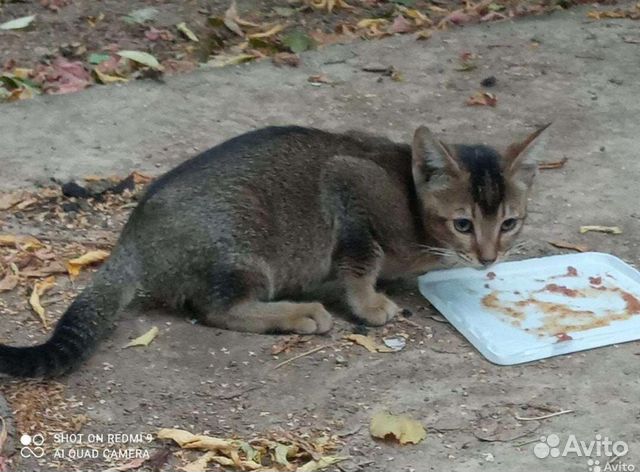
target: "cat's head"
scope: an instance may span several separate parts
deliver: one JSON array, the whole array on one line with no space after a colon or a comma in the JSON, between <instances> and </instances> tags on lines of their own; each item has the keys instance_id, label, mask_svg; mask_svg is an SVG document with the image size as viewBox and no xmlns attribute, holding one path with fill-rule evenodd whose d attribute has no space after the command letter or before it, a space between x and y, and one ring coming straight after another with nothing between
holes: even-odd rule
<instances>
[{"instance_id":1,"label":"cat's head","mask_svg":"<svg viewBox=\"0 0 640 472\"><path fill-rule=\"evenodd\" d=\"M533 133L521 142L511 145L502 153L484 145L448 145L439 140L425 127L418 128L415 133L412 147L413 161L413 176L418 196L424 212L426 234L434 241L433 253L441 255L452 263L457 259L478 267L487 266L501 259L513 245L526 217L527 197L537 171L537 164L533 157L535 152L540 150L547 125Z\"/></svg>"}]
</instances>

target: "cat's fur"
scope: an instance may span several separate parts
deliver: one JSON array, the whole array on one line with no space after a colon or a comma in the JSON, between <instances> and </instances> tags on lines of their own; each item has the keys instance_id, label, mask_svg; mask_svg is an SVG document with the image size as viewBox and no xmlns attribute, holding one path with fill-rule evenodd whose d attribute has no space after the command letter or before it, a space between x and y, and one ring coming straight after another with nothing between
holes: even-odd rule
<instances>
[{"instance_id":1,"label":"cat's fur","mask_svg":"<svg viewBox=\"0 0 640 472\"><path fill-rule=\"evenodd\" d=\"M487 146L446 145L434 138L426 127L417 129L412 146L360 133L335 134L301 127L270 127L238 136L180 165L153 183L132 213L108 262L97 272L90 283L65 312L48 342L32 347L0 346L0 371L14 376L53 376L67 372L89 356L98 342L108 334L118 311L132 300L137 290L143 290L160 301L192 309L208 326L261 333L283 332L324 333L332 327L332 317L321 303L296 303L286 300L286 295L305 290L331 277L343 284L348 304L356 318L376 327L385 323L399 311L395 303L375 288L377 280L417 274L456 260L473 265L489 264L509 250L526 214L527 195L537 166L530 159L533 143L544 127L502 155ZM518 218L515 228L501 232L500 228L506 218ZM473 232L459 232L472 222Z\"/></svg>"}]
</instances>

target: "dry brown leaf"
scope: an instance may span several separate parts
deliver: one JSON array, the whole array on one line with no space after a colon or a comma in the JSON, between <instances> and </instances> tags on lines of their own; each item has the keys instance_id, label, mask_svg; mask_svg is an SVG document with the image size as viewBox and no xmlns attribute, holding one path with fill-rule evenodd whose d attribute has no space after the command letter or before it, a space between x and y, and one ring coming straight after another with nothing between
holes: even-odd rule
<instances>
[{"instance_id":1,"label":"dry brown leaf","mask_svg":"<svg viewBox=\"0 0 640 472\"><path fill-rule=\"evenodd\" d=\"M13 290L17 285L19 281L19 277L15 275L11 274L7 274L1 281L0 279L0 292L9 291Z\"/></svg>"},{"instance_id":2,"label":"dry brown leaf","mask_svg":"<svg viewBox=\"0 0 640 472\"><path fill-rule=\"evenodd\" d=\"M190 449L200 449L214 451L229 451L235 448L231 442L220 438L202 435L195 435L185 430L168 428L165 428L158 431L157 436L160 439L171 439L177 443L180 447Z\"/></svg>"},{"instance_id":3,"label":"dry brown leaf","mask_svg":"<svg viewBox=\"0 0 640 472\"><path fill-rule=\"evenodd\" d=\"M333 83L326 74L319 74L317 75L313 75L308 77L308 82L315 84L331 84Z\"/></svg>"},{"instance_id":4,"label":"dry brown leaf","mask_svg":"<svg viewBox=\"0 0 640 472\"><path fill-rule=\"evenodd\" d=\"M571 243L563 241L548 241L548 243L555 247L563 249L569 249L574 250L580 252L588 252L589 248L585 245Z\"/></svg>"},{"instance_id":5,"label":"dry brown leaf","mask_svg":"<svg viewBox=\"0 0 640 472\"><path fill-rule=\"evenodd\" d=\"M0 195L0 211L7 210L11 208L21 202L24 198L24 194L11 193L13 194L4 194Z\"/></svg>"},{"instance_id":6,"label":"dry brown leaf","mask_svg":"<svg viewBox=\"0 0 640 472\"><path fill-rule=\"evenodd\" d=\"M108 258L110 253L106 251L102 250L96 250L94 251L90 251L86 253L80 257L67 261L66 267L69 274L72 279L78 276L80 272L84 267L102 262Z\"/></svg>"},{"instance_id":7,"label":"dry brown leaf","mask_svg":"<svg viewBox=\"0 0 640 472\"><path fill-rule=\"evenodd\" d=\"M300 58L297 54L293 53L285 52L280 52L275 54L272 58L273 63L278 66L286 65L292 67L298 67L300 64Z\"/></svg>"},{"instance_id":8,"label":"dry brown leaf","mask_svg":"<svg viewBox=\"0 0 640 472\"><path fill-rule=\"evenodd\" d=\"M42 323L45 329L48 329L48 319L47 321L45 310L40 301L40 297L55 285L55 276L51 276L46 279L42 281L35 283L30 297L29 299L29 303L33 310L38 316Z\"/></svg>"},{"instance_id":9,"label":"dry brown leaf","mask_svg":"<svg viewBox=\"0 0 640 472\"><path fill-rule=\"evenodd\" d=\"M103 471L104 472L123 472L140 468L146 461L148 459L142 458L136 458L129 462L119 466L113 467ZM205 469L200 469L203 470Z\"/></svg>"},{"instance_id":10,"label":"dry brown leaf","mask_svg":"<svg viewBox=\"0 0 640 472\"><path fill-rule=\"evenodd\" d=\"M225 12L223 20L225 26L230 30L235 33L239 36L244 37L245 35L238 22L239 17L237 11L236 1L232 0L232 1L229 7Z\"/></svg>"},{"instance_id":11,"label":"dry brown leaf","mask_svg":"<svg viewBox=\"0 0 640 472\"><path fill-rule=\"evenodd\" d=\"M160 330L156 327L154 327L142 335L132 340L123 347L126 348L140 346L148 346L155 338L158 334Z\"/></svg>"},{"instance_id":12,"label":"dry brown leaf","mask_svg":"<svg viewBox=\"0 0 640 472\"><path fill-rule=\"evenodd\" d=\"M27 250L40 248L44 246L38 239L32 236L24 235L17 235L5 234L0 236L0 247L4 246L9 247L14 247L20 249Z\"/></svg>"},{"instance_id":13,"label":"dry brown leaf","mask_svg":"<svg viewBox=\"0 0 640 472\"><path fill-rule=\"evenodd\" d=\"M409 417L400 415L392 415L386 412L378 412L372 418L370 425L370 432L372 436L381 439L393 439L397 441L401 444L417 444L426 438L426 431L421 423Z\"/></svg>"},{"instance_id":14,"label":"dry brown leaf","mask_svg":"<svg viewBox=\"0 0 640 472\"><path fill-rule=\"evenodd\" d=\"M137 171L133 171L131 175L133 176L134 183L137 184L147 184L153 180L153 177L149 176L148 176Z\"/></svg>"},{"instance_id":15,"label":"dry brown leaf","mask_svg":"<svg viewBox=\"0 0 640 472\"><path fill-rule=\"evenodd\" d=\"M561 168L565 165L569 158L565 157L564 158L558 161L548 162L541 162L538 164L538 168L542 170L547 169L556 169Z\"/></svg>"},{"instance_id":16,"label":"dry brown leaf","mask_svg":"<svg viewBox=\"0 0 640 472\"><path fill-rule=\"evenodd\" d=\"M181 470L185 472L202 472L207 470L207 466L210 461L216 456L215 452L210 451L199 457L197 460L196 460L185 465L179 468Z\"/></svg>"},{"instance_id":17,"label":"dry brown leaf","mask_svg":"<svg viewBox=\"0 0 640 472\"><path fill-rule=\"evenodd\" d=\"M495 95L489 92L479 91L467 99L466 105L471 106L488 106L495 107L497 103L497 99Z\"/></svg>"},{"instance_id":18,"label":"dry brown leaf","mask_svg":"<svg viewBox=\"0 0 640 472\"><path fill-rule=\"evenodd\" d=\"M366 336L358 334L352 334L344 336L344 340L345 339L366 348L369 352L376 353L385 353L396 352L396 350L384 345L377 343L373 338Z\"/></svg>"}]
</instances>

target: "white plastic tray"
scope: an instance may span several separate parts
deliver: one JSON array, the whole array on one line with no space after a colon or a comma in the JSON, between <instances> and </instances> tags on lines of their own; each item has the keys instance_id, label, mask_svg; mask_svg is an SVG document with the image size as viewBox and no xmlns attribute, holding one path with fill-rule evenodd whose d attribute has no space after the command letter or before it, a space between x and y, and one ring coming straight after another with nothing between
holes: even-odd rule
<instances>
[{"instance_id":1,"label":"white plastic tray","mask_svg":"<svg viewBox=\"0 0 640 472\"><path fill-rule=\"evenodd\" d=\"M419 290L474 347L490 361L500 365L512 365L603 346L640 339L640 272L617 258L607 254L591 252L579 254L560 255L498 264L486 270L467 268L435 271L419 277Z\"/></svg>"}]
</instances>

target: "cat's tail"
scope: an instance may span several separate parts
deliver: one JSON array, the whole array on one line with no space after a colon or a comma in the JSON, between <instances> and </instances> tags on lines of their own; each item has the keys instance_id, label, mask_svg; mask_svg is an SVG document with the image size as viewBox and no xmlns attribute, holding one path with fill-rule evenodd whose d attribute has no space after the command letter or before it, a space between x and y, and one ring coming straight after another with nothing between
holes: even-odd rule
<instances>
[{"instance_id":1,"label":"cat's tail","mask_svg":"<svg viewBox=\"0 0 640 472\"><path fill-rule=\"evenodd\" d=\"M95 275L90 283L71 304L59 321L50 338L42 344L29 347L16 347L0 345L0 372L16 377L52 377L61 375L73 369L90 356L100 341L110 333L119 310L129 304L135 295L139 278L135 258L127 257L127 252L117 247L111 257Z\"/></svg>"}]
</instances>

